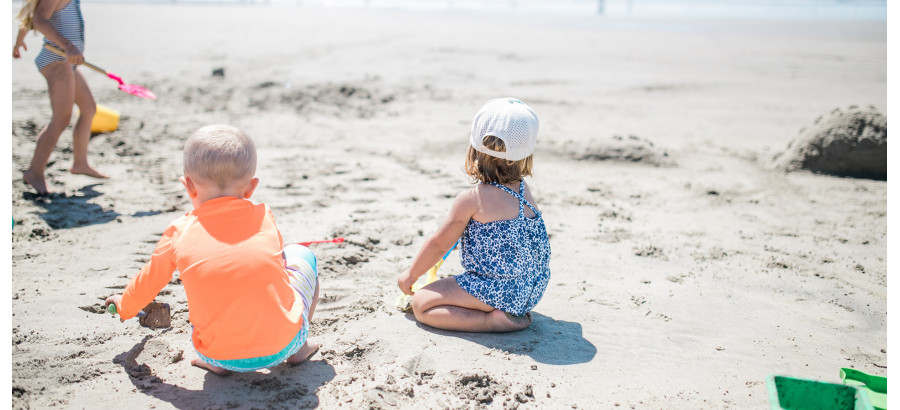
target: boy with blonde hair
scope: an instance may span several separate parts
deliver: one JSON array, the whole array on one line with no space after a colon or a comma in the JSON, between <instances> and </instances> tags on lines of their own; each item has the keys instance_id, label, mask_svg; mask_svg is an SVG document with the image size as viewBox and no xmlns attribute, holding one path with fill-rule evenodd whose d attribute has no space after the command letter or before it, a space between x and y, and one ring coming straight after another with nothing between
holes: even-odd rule
<instances>
[{"instance_id":1,"label":"boy with blonde hair","mask_svg":"<svg viewBox=\"0 0 900 410\"><path fill-rule=\"evenodd\" d=\"M195 209L170 223L149 261L129 283L122 294L108 297L105 305L115 304L122 321L135 317L169 282L177 268L187 296L189 320L193 326L192 339L197 355L190 364L220 375L228 375L232 371L251 371L272 367L282 362L294 365L304 362L318 350L318 344L306 338L319 294L316 257L303 245L292 244L285 247L271 211L265 204L254 204L248 200L260 182L255 176L257 157L252 139L243 131L227 125L210 125L197 130L185 143L182 181Z\"/></svg>"}]
</instances>

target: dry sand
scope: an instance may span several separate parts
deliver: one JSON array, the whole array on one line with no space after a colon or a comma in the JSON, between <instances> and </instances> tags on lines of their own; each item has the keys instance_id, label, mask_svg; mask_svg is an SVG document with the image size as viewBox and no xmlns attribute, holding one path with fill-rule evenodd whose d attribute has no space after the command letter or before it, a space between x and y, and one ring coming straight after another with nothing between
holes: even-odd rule
<instances>
[{"instance_id":1,"label":"dry sand","mask_svg":"<svg viewBox=\"0 0 900 410\"><path fill-rule=\"evenodd\" d=\"M17 222L12 236L12 405L17 408L390 408L762 408L768 404L765 376L775 373L836 382L841 366L887 374L887 182L774 170L770 159L821 115L852 104L886 110L886 22L659 20L316 10L302 8L88 3L83 6L87 27L87 59L157 93L155 102L118 92L112 81L82 68L99 102L121 111L120 129L91 140L91 161L113 178L104 182L69 174L71 133L65 132L48 168L48 180L59 195L37 199L18 177L29 161L37 131L50 119L46 86L32 63L40 38L29 35L26 58L12 62L12 213ZM198 126L222 122L242 127L258 141L260 185L254 198L271 206L287 242L345 236L346 243L319 245L323 295L310 333L322 346L308 364L222 378L190 366L181 355L191 351L184 290L176 279L157 298L173 307L172 329L150 330L101 312L103 298L119 291L144 263L168 221L191 209L178 182L182 141ZM532 186L547 222L552 244L552 280L528 330L509 334L468 334L429 329L393 308L397 276L444 215L452 197L467 186L461 169L471 117L484 101L511 95L528 102L542 119ZM455 254L441 269L441 276L459 272Z\"/></svg>"}]
</instances>

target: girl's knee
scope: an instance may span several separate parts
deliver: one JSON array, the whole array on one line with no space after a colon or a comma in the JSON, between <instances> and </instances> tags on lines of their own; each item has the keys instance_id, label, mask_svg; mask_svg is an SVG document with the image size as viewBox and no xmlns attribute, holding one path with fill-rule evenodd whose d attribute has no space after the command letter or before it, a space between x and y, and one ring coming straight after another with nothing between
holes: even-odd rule
<instances>
[{"instance_id":1,"label":"girl's knee","mask_svg":"<svg viewBox=\"0 0 900 410\"><path fill-rule=\"evenodd\" d=\"M414 294L411 299L411 307L413 312L415 316L419 319L424 312L434 306L434 298L428 296L426 291L421 291Z\"/></svg>"},{"instance_id":2,"label":"girl's knee","mask_svg":"<svg viewBox=\"0 0 900 410\"><path fill-rule=\"evenodd\" d=\"M51 117L50 126L65 128L71 120L73 111L71 107L67 109L61 109L53 110Z\"/></svg>"},{"instance_id":3,"label":"girl's knee","mask_svg":"<svg viewBox=\"0 0 900 410\"><path fill-rule=\"evenodd\" d=\"M92 103L90 104L84 104L84 106L79 105L79 110L80 112L79 117L82 118L92 119L96 113L96 104Z\"/></svg>"},{"instance_id":4,"label":"girl's knee","mask_svg":"<svg viewBox=\"0 0 900 410\"><path fill-rule=\"evenodd\" d=\"M46 127L46 131L51 135L56 136L57 139L62 133L69 125L71 118L71 112L67 115L58 115L54 113Z\"/></svg>"}]
</instances>

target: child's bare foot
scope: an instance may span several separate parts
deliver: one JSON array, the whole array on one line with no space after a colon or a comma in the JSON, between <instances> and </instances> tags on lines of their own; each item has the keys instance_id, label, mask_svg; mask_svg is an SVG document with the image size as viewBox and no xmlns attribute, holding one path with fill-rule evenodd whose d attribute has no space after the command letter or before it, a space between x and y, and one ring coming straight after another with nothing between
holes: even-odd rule
<instances>
[{"instance_id":1,"label":"child's bare foot","mask_svg":"<svg viewBox=\"0 0 900 410\"><path fill-rule=\"evenodd\" d=\"M193 358L191 361L191 365L204 369L213 373L220 376L228 376L233 373L229 370L218 367L205 362L198 357Z\"/></svg>"},{"instance_id":2,"label":"child's bare foot","mask_svg":"<svg viewBox=\"0 0 900 410\"><path fill-rule=\"evenodd\" d=\"M86 175L91 177L103 179L109 178L110 177L100 172L89 165L84 165L74 166L69 170L73 174Z\"/></svg>"},{"instance_id":3,"label":"child's bare foot","mask_svg":"<svg viewBox=\"0 0 900 410\"><path fill-rule=\"evenodd\" d=\"M37 191L38 195L47 195L50 193L47 189L45 179L43 174L39 174L33 173L29 171L23 171L23 180L26 184L31 186Z\"/></svg>"},{"instance_id":4,"label":"child's bare foot","mask_svg":"<svg viewBox=\"0 0 900 410\"><path fill-rule=\"evenodd\" d=\"M530 326L532 322L532 318L529 312L522 316L514 316L506 312L504 312L498 309L495 309L489 313L489 320L494 323L496 327L496 331L503 332L515 331L524 329Z\"/></svg>"},{"instance_id":5,"label":"child's bare foot","mask_svg":"<svg viewBox=\"0 0 900 410\"><path fill-rule=\"evenodd\" d=\"M318 351L319 347L318 343L308 339L300 349L298 352L288 358L286 362L292 366L295 366L302 363L306 361L311 357Z\"/></svg>"}]
</instances>

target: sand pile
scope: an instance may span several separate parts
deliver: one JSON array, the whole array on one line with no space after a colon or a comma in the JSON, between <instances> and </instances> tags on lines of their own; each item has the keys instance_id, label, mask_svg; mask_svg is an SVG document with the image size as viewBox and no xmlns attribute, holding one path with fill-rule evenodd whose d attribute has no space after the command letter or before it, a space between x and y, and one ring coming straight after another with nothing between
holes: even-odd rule
<instances>
[{"instance_id":1,"label":"sand pile","mask_svg":"<svg viewBox=\"0 0 900 410\"><path fill-rule=\"evenodd\" d=\"M837 108L830 113L827 118L819 117L812 127L801 130L800 135L790 143L786 152L775 157L775 163L777 167L789 170L804 169L819 173L883 180L887 180L887 118L873 107L866 109L859 109L855 105L844 111Z\"/></svg>"},{"instance_id":2,"label":"sand pile","mask_svg":"<svg viewBox=\"0 0 900 410\"><path fill-rule=\"evenodd\" d=\"M566 141L561 149L557 150L559 154L575 159L585 161L609 161L641 163L656 166L671 166L676 164L666 151L656 146L651 140L633 135L626 137L615 135L609 138L597 138L582 142Z\"/></svg>"}]
</instances>

